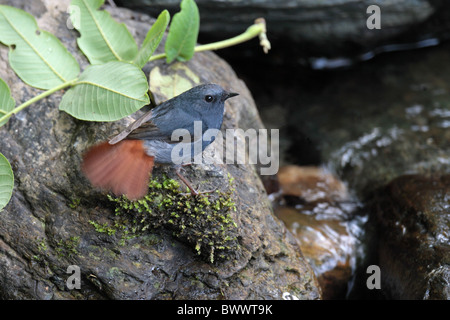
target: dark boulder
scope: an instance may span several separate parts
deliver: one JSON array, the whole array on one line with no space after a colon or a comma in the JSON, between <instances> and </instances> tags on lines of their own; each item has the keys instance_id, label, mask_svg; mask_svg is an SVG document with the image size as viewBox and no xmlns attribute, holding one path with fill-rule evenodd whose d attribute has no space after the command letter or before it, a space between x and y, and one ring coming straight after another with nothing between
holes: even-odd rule
<instances>
[{"instance_id":1,"label":"dark boulder","mask_svg":"<svg viewBox=\"0 0 450 320\"><path fill-rule=\"evenodd\" d=\"M406 175L394 179L373 198L373 220L376 224L378 243L376 251L381 274L381 292L384 297L391 299L431 299L446 300L450 299L450 214L450 176L427 177L419 175Z\"/></svg>"},{"instance_id":2,"label":"dark boulder","mask_svg":"<svg viewBox=\"0 0 450 320\"><path fill-rule=\"evenodd\" d=\"M252 165L195 165L185 173L200 188L213 188L223 192L226 202L221 208L221 216L215 215L211 205L204 204L206 216L217 225L202 224L206 229L196 230L195 223L183 226L163 219L157 223L147 216L150 222L135 221L140 212L123 212L118 217L115 212L122 200L110 201L105 193L93 189L80 172L81 155L91 145L122 129L130 119L126 119L113 123L92 123L79 121L58 110L62 93L58 92L19 113L0 129L0 151L10 160L15 176L15 186L11 201L0 214L0 298L9 299L281 299L285 291L302 299L319 299L320 294L314 274L304 258L294 237L275 216L256 170ZM227 103L224 128L263 128L250 93L243 82L238 79L231 68L214 54L206 52L197 55L185 65L202 82L215 82L240 93L239 99ZM1 1L26 10L36 16L40 27L55 34L84 67L87 63L76 47L77 32L66 27L68 1L49 1ZM2 45L0 49L0 77L7 82L17 103L21 103L37 95L39 91L24 84L16 77L7 64L8 49ZM124 9L111 10L115 18L126 23L133 35L142 41L153 20L147 16ZM80 289L70 290L66 282L73 271L69 266L79 267L81 278ZM176 177L171 170L160 168L155 170L153 177L167 188L166 182ZM177 72L161 60L147 67L146 71L158 66L163 73ZM222 236L228 247L202 241L211 235ZM195 199L180 198L179 194L171 194L182 203L197 203ZM212 158L217 150L210 147L205 156ZM185 223L187 218L180 212L173 212ZM163 218L170 213L162 211L158 217ZM214 194L210 202L221 200Z\"/></svg>"},{"instance_id":3,"label":"dark boulder","mask_svg":"<svg viewBox=\"0 0 450 320\"><path fill-rule=\"evenodd\" d=\"M367 50L375 49L383 51L382 46L398 42L413 42L422 40L431 36L440 37L446 37L450 28L447 14L449 6L448 1L434 0L404 1L400 0L375 2L370 0L359 1L345 0L341 1L331 0L322 1L310 0L261 0L225 1L196 0L201 14L201 31L204 35L216 38L234 36L244 31L257 17L264 17L267 21L270 38L278 44L274 47L284 46L287 55L291 58L294 51L301 55L328 56L350 55ZM116 0L117 4L136 10L147 12L153 15L157 14L164 9L168 9L173 13L179 11L180 0ZM367 21L373 12L367 13L368 7L376 4L380 9L380 29L367 29Z\"/></svg>"}]
</instances>

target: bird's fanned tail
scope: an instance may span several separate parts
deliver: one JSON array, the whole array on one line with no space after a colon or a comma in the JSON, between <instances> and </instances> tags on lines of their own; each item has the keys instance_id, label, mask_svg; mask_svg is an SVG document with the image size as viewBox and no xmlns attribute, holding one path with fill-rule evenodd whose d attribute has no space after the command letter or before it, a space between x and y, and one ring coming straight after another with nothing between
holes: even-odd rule
<instances>
[{"instance_id":1,"label":"bird's fanned tail","mask_svg":"<svg viewBox=\"0 0 450 320\"><path fill-rule=\"evenodd\" d=\"M145 196L148 190L148 183L154 164L154 157L147 155L144 149L143 140L123 140L116 144L112 145L106 142L91 147L83 156L82 171L94 186L112 191L116 196L125 195L131 200L139 199Z\"/></svg>"}]
</instances>

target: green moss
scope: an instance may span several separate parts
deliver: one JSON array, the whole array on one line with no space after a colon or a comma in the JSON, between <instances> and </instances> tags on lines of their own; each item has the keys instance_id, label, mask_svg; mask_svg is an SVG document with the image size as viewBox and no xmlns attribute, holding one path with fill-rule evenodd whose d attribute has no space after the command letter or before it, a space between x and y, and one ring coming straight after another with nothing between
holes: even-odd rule
<instances>
[{"instance_id":1,"label":"green moss","mask_svg":"<svg viewBox=\"0 0 450 320\"><path fill-rule=\"evenodd\" d=\"M63 240L63 239L58 241L55 249L59 257L65 257L63 256L71 257L78 254L78 252L77 248L79 244L80 238L78 237L70 237L69 239Z\"/></svg>"},{"instance_id":2,"label":"green moss","mask_svg":"<svg viewBox=\"0 0 450 320\"><path fill-rule=\"evenodd\" d=\"M141 200L131 201L125 197L117 197L108 196L109 200L115 203L116 219L114 225L100 224L90 221L97 232L105 233L112 236L118 231L121 235L120 244L125 244L127 240L135 236L142 235L147 230L154 230L160 228L171 230L174 237L190 245L197 254L212 263L218 260L228 259L239 250L237 238L237 226L230 213L236 210L236 205L233 198L234 194L234 189L231 184L233 179L229 176L230 187L226 192L218 191L206 195L202 194L197 196L185 195L180 190L180 184L176 180L163 177L153 177L149 184L149 193Z\"/></svg>"},{"instance_id":3,"label":"green moss","mask_svg":"<svg viewBox=\"0 0 450 320\"><path fill-rule=\"evenodd\" d=\"M79 198L74 198L76 199L72 199L72 201L69 205L70 208L75 209L80 205L81 199Z\"/></svg>"},{"instance_id":4,"label":"green moss","mask_svg":"<svg viewBox=\"0 0 450 320\"><path fill-rule=\"evenodd\" d=\"M120 277L123 277L123 274L121 270L117 267L112 267L108 270L107 275L108 277L112 279Z\"/></svg>"},{"instance_id":5,"label":"green moss","mask_svg":"<svg viewBox=\"0 0 450 320\"><path fill-rule=\"evenodd\" d=\"M294 283L296 284L291 284L287 286L287 290L284 291L287 292L292 295L296 297L298 298L296 299L302 299L305 295L305 289L297 286L298 284Z\"/></svg>"},{"instance_id":6,"label":"green moss","mask_svg":"<svg viewBox=\"0 0 450 320\"><path fill-rule=\"evenodd\" d=\"M105 233L109 235L113 235L115 234L117 230L115 228L108 226L108 224L107 223L101 224L98 223L90 220L89 223L94 226L95 230L100 233Z\"/></svg>"},{"instance_id":7,"label":"green moss","mask_svg":"<svg viewBox=\"0 0 450 320\"><path fill-rule=\"evenodd\" d=\"M35 241L34 241L36 245L38 250L38 254L32 256L33 260L37 262L43 262L45 261L45 257L48 249L46 242L44 238L39 238L41 239L35 239Z\"/></svg>"},{"instance_id":8,"label":"green moss","mask_svg":"<svg viewBox=\"0 0 450 320\"><path fill-rule=\"evenodd\" d=\"M47 247L45 240L45 238L44 240L43 238L39 240L38 245L38 249L40 253L46 252L48 248Z\"/></svg>"}]
</instances>

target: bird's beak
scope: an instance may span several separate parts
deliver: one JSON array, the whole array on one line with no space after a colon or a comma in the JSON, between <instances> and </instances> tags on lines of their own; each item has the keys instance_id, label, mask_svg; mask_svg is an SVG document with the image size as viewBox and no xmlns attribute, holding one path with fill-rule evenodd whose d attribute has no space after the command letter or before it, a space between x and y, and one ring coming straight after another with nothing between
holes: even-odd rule
<instances>
[{"instance_id":1,"label":"bird's beak","mask_svg":"<svg viewBox=\"0 0 450 320\"><path fill-rule=\"evenodd\" d=\"M222 95L222 100L224 101L228 99L229 98L239 95L238 93L230 92L225 92L223 96Z\"/></svg>"}]
</instances>

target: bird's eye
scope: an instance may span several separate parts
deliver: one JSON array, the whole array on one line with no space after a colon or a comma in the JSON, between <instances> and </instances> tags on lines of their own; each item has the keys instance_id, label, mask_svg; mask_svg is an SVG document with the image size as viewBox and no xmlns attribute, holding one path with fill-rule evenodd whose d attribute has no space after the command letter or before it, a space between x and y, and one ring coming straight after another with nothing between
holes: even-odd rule
<instances>
[{"instance_id":1,"label":"bird's eye","mask_svg":"<svg viewBox=\"0 0 450 320\"><path fill-rule=\"evenodd\" d=\"M213 100L213 96L209 95L206 95L205 97L205 101L208 102L212 102Z\"/></svg>"}]
</instances>

